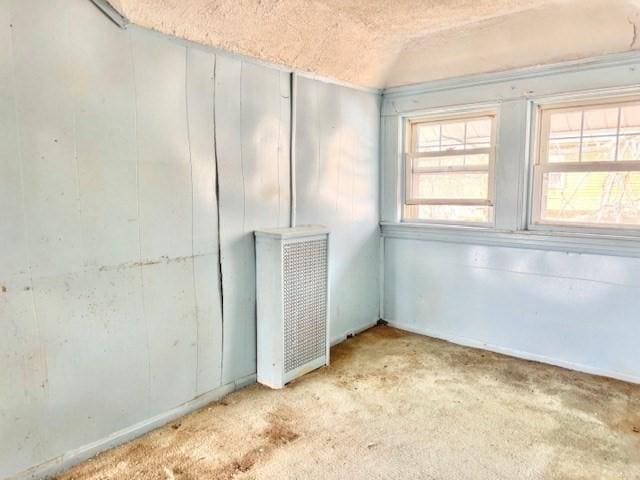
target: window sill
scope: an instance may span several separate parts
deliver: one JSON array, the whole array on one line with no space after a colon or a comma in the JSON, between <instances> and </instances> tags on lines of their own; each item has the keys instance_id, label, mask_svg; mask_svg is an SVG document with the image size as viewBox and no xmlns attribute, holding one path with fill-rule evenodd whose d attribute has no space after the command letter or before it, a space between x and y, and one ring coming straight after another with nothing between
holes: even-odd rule
<instances>
[{"instance_id":1,"label":"window sill","mask_svg":"<svg viewBox=\"0 0 640 480\"><path fill-rule=\"evenodd\" d=\"M483 227L448 226L430 225L415 223L403 223L381 222L381 230L383 238L392 238L469 244L568 252L627 257L640 257L640 238L636 237L614 236L609 235L530 231L509 231Z\"/></svg>"}]
</instances>

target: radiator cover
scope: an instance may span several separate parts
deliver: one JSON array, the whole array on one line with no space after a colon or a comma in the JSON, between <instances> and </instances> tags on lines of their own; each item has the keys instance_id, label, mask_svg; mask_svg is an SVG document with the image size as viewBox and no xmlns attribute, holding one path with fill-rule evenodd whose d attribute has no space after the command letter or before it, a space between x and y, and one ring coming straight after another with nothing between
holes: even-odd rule
<instances>
[{"instance_id":1,"label":"radiator cover","mask_svg":"<svg viewBox=\"0 0 640 480\"><path fill-rule=\"evenodd\" d=\"M273 388L281 388L287 383L297 377L329 363L329 295L328 274L329 232L324 226L303 226L292 228L273 229L256 231L257 347L257 381Z\"/></svg>"}]
</instances>

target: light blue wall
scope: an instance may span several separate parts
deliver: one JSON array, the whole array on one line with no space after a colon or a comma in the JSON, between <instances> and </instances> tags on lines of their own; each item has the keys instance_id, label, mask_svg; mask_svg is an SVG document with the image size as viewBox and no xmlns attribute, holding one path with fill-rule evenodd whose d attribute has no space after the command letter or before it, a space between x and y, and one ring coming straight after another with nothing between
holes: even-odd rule
<instances>
[{"instance_id":1,"label":"light blue wall","mask_svg":"<svg viewBox=\"0 0 640 480\"><path fill-rule=\"evenodd\" d=\"M637 346L640 339L640 259L551 251L392 238L385 240L385 271L384 318L400 327L435 337L585 371L632 380L640 382L640 360L637 354Z\"/></svg>"},{"instance_id":2,"label":"light blue wall","mask_svg":"<svg viewBox=\"0 0 640 480\"><path fill-rule=\"evenodd\" d=\"M640 383L640 358L635 347L640 341L640 238L615 239L590 236L526 231L531 117L536 102L626 91L640 91L640 56L633 54L570 64L459 79L391 90L384 95L382 119L382 211L384 247L383 319L402 328L460 343ZM499 116L496 173L496 230L446 228L400 223L402 154L399 142L403 117L465 106L490 104L497 108Z\"/></svg>"},{"instance_id":3,"label":"light blue wall","mask_svg":"<svg viewBox=\"0 0 640 480\"><path fill-rule=\"evenodd\" d=\"M330 322L331 337L334 342L351 333L359 331L379 321L379 125L379 96L299 77L296 99L297 108L296 149L296 224L323 224L331 229L330 252Z\"/></svg>"},{"instance_id":4,"label":"light blue wall","mask_svg":"<svg viewBox=\"0 0 640 480\"><path fill-rule=\"evenodd\" d=\"M157 416L221 386L221 323L218 270L217 215L212 111L215 55L185 47L138 30L120 31L89 2L81 0L29 1L1 1L0 101L0 201L2 205L0 271L0 364L0 479L49 460L60 463L60 455Z\"/></svg>"},{"instance_id":5,"label":"light blue wall","mask_svg":"<svg viewBox=\"0 0 640 480\"><path fill-rule=\"evenodd\" d=\"M220 181L220 215L222 270L224 297L223 383L256 373L256 313L254 229L289 226L290 190L289 156L290 108L290 85L289 74L234 58L218 55L216 64L215 103L216 136Z\"/></svg>"},{"instance_id":6,"label":"light blue wall","mask_svg":"<svg viewBox=\"0 0 640 480\"><path fill-rule=\"evenodd\" d=\"M255 379L255 286L253 229L290 224L290 73L161 36L139 28L118 29L87 0L1 0L0 9L0 321L0 479L36 466L35 474L55 470L140 433ZM342 138L336 162L341 172L316 179L314 185L324 196L306 198L299 205L299 219L311 223L329 223L336 238L331 265L343 290L351 288L351 297L337 295L333 335L340 337L378 318L377 271L377 223L379 96L304 78L302 91L321 89L339 114L329 128L341 132ZM301 190L320 162L300 155L296 164ZM352 207L337 220L325 208L333 194ZM300 127L301 142L320 133ZM372 285L373 293L360 287L361 277ZM309 105L298 106L301 119ZM216 194L216 172L219 176L219 198Z\"/></svg>"}]
</instances>

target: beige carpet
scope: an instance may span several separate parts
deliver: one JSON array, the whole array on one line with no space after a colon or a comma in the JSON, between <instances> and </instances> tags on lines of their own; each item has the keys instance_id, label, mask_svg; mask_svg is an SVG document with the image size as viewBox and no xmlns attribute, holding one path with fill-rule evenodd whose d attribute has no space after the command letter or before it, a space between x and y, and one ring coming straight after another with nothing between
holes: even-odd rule
<instances>
[{"instance_id":1,"label":"beige carpet","mask_svg":"<svg viewBox=\"0 0 640 480\"><path fill-rule=\"evenodd\" d=\"M58 477L62 480L81 479L409 479L599 479L640 479L640 387L459 346L378 326L332 349L332 366L306 376L279 392L255 385L139 439L105 453Z\"/></svg>"}]
</instances>

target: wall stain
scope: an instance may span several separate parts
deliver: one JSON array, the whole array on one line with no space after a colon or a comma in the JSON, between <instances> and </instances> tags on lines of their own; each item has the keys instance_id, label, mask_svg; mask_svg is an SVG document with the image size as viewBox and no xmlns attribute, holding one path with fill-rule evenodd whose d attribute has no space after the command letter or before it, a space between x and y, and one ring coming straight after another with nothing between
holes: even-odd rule
<instances>
[{"instance_id":1,"label":"wall stain","mask_svg":"<svg viewBox=\"0 0 640 480\"><path fill-rule=\"evenodd\" d=\"M149 266L163 264L179 263L207 255L205 254L198 254L194 255L175 257L161 256L160 258L151 260L144 260L132 262L127 262L115 265L104 265L98 268L99 271L108 271L119 270Z\"/></svg>"}]
</instances>

